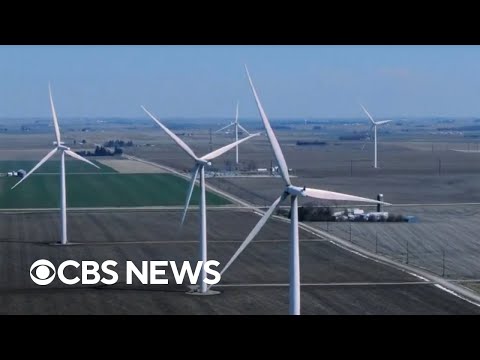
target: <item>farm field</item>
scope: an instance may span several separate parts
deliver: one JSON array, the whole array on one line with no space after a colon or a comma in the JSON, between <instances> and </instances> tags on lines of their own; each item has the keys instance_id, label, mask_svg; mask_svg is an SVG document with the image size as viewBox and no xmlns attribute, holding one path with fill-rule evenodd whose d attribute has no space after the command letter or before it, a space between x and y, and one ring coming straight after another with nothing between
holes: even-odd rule
<instances>
[{"instance_id":1,"label":"farm field","mask_svg":"<svg viewBox=\"0 0 480 360\"><path fill-rule=\"evenodd\" d=\"M321 188L328 190L350 193L366 197L374 197L379 193L384 194L385 201L396 204L462 202L480 202L480 154L455 152L447 149L458 148L468 148L466 143L445 143L409 141L401 142L379 142L379 169L372 169L372 147L368 146L361 152L362 142L339 141L323 147L296 146L296 139L307 139L312 135L304 134L288 134L279 131L278 136L288 164L296 178L292 180L296 185ZM278 197L282 181L274 177L255 178L241 177L218 178L210 177L207 182L257 205L263 206ZM188 172L193 167L187 155L176 150L176 145L169 142L165 137L159 136L156 140L155 146L127 149L126 153ZM264 135L240 144L240 162L242 167L253 161L256 168L269 168L271 164L275 165L272 152ZM198 154L209 152L208 136L198 135L185 139ZM235 153L231 152L212 162L212 168L225 169L227 163L233 164ZM219 147L232 139L226 137L219 137L213 147Z\"/></svg>"},{"instance_id":2,"label":"farm field","mask_svg":"<svg viewBox=\"0 0 480 360\"><path fill-rule=\"evenodd\" d=\"M377 241L377 252L404 263L422 268L448 279L460 279L475 280L480 278L480 269L478 259L480 252L480 243L477 235L480 231L480 204L480 154L455 152L450 149L476 149L478 145L459 141L422 140L391 141L379 142L379 169L375 170L371 167L372 150L371 143L361 152L361 142L340 142L322 147L298 147L293 140L297 138L309 138L307 134L287 134L278 132L281 145L288 163L298 177L292 178L293 184L347 193L372 198L382 192L384 200L394 205L383 209L396 214L413 215L419 219L419 223L386 223L382 224L352 223L352 242L374 252ZM258 206L269 206L282 190L283 182L279 177L264 178L246 177L213 178L206 179L208 183ZM268 167L273 156L264 136L241 145L240 156L246 161L253 158L259 167ZM132 149L139 156L155 160L161 163L182 163L182 154L159 153L155 148ZM329 223L329 229L332 234L344 239L349 239L350 223ZM349 204L337 203L307 199L299 199L300 206L310 203L319 205L338 206L337 211L346 208ZM205 149L208 144L205 139L197 138L196 146ZM325 231L326 223L308 223ZM371 211L375 207L355 204L367 211ZM479 286L468 286L477 291Z\"/></svg>"},{"instance_id":3,"label":"farm field","mask_svg":"<svg viewBox=\"0 0 480 360\"><path fill-rule=\"evenodd\" d=\"M0 242L0 314L288 314L288 254L289 244L287 238L288 224L274 219L268 222L252 243L224 275L217 289L221 291L220 295L203 297L185 295L188 287L184 285L143 285L136 283L127 286L123 279L113 286L93 285L66 286L55 280L49 287L39 287L32 283L28 274L30 265L38 258L50 259L55 266L66 259L103 261L114 258L119 264L117 270L121 279L125 277L124 261L130 260L136 263L147 260L195 261L198 255L198 220L196 212L189 214L183 232L177 231L181 211L124 211L114 212L71 212L68 216L70 241L76 245L61 247L48 245L58 237L58 216L57 212L3 214L0 218L0 226L3 230ZM447 293L406 273L348 252L305 231L300 231L301 272L302 288L302 314L480 314L479 308ZM235 251L259 217L247 211L213 210L208 212L209 258L225 263Z\"/></svg>"},{"instance_id":4,"label":"farm field","mask_svg":"<svg viewBox=\"0 0 480 360\"><path fill-rule=\"evenodd\" d=\"M401 175L431 175L480 174L480 154L455 152L451 149L467 149L467 143L448 143L405 141L378 141L378 153L379 169L373 169L373 148L370 143L362 150L363 141L330 141L324 146L296 146L297 140L311 140L316 138L308 133L287 133L282 131L276 133L287 162L295 175L308 178L343 177L359 176L366 177ZM148 147L128 148L126 153L153 161L161 161L163 164L181 169L191 167L191 161L185 153L176 151L176 145L160 134L157 138L152 138L153 146ZM266 136L261 135L239 145L240 163L247 166L251 161L255 168L269 168L271 164L276 165L273 154ZM208 134L198 134L184 139L199 156L208 153L210 149ZM227 161L234 162L236 152L232 151L215 160L212 167L224 169ZM234 139L218 135L214 140L213 149L227 144ZM478 148L472 145L472 149Z\"/></svg>"},{"instance_id":5,"label":"farm field","mask_svg":"<svg viewBox=\"0 0 480 360\"><path fill-rule=\"evenodd\" d=\"M187 181L170 174L113 174L109 173L89 174L77 174L71 175L67 174L66 178L67 188L67 207L121 207L144 206L177 206L184 205L188 185ZM55 208L59 206L59 176L55 174L32 174L27 180L13 190L9 189L20 179L15 177L0 177L0 208L6 209L15 208ZM231 202L215 194L207 192L207 205L225 205ZM194 190L191 202L192 205L197 205L199 200L199 190L198 185Z\"/></svg>"},{"instance_id":6,"label":"farm field","mask_svg":"<svg viewBox=\"0 0 480 360\"><path fill-rule=\"evenodd\" d=\"M480 202L480 175L471 174L457 175L432 176L394 175L379 175L375 177L365 177L357 176L351 177L333 176L322 178L302 177L292 178L292 182L296 185L352 194L369 198L375 198L380 193L384 195L384 201L397 205L406 204L434 204L457 203L475 203ZM252 177L208 178L208 183L238 196L242 196L246 200L260 206L273 202L280 194L283 184L282 180L277 177L256 178ZM301 205L310 202L330 204L326 201L322 202L311 199L299 199Z\"/></svg>"},{"instance_id":7,"label":"farm field","mask_svg":"<svg viewBox=\"0 0 480 360\"><path fill-rule=\"evenodd\" d=\"M480 222L480 205L475 205L428 206L404 208L400 207L392 207L386 210L395 214L412 215L418 219L418 223L371 223L365 222L357 223L341 222L328 224L328 230L332 234L345 239L350 239L350 227L352 235L352 242L374 252L386 255L401 262L424 268L438 275L442 275L446 278L480 280L480 263L477 258L480 253L480 241L478 235L478 229ZM308 224L323 230L327 230L327 224L323 222L309 222Z\"/></svg>"},{"instance_id":8,"label":"farm field","mask_svg":"<svg viewBox=\"0 0 480 360\"><path fill-rule=\"evenodd\" d=\"M66 167L66 173L115 173L116 171L110 167L94 159L88 158L101 169L98 169L84 162L75 160L70 160L67 156ZM22 169L28 172L38 163L38 161L28 160L2 160L0 163L0 173L5 173L11 171L15 171ZM60 173L60 160L49 160L36 170L36 173Z\"/></svg>"},{"instance_id":9,"label":"farm field","mask_svg":"<svg viewBox=\"0 0 480 360\"><path fill-rule=\"evenodd\" d=\"M224 276L221 297L193 298L183 294L186 289L180 286L152 287L116 285L111 287L83 287L65 290L57 287L45 290L33 288L23 272L33 258L46 257L57 263L66 258L106 260L106 258L142 260L154 259L195 260L198 253L198 212L192 208L181 231L179 227L181 210L153 210L131 211L124 209L116 211L75 210L68 213L69 241L79 244L59 249L46 245L58 239L58 212L3 212L0 226L5 235L0 240L0 248L9 259L2 269L16 274L12 281L0 280L0 303L5 313L32 313L229 314L285 314L288 310L288 224L272 219ZM398 204L480 202L480 162L476 154L453 153L448 148L467 148L465 143L434 143L423 141L387 141L379 143L380 170L371 169L371 145L361 152L361 142L332 141L324 147L298 147L295 140L313 138L308 132L280 132L279 140L295 177L294 184L345 192L372 198L381 193L396 206L385 210L418 216L419 224L353 224L353 242L375 252L375 234L382 232L376 226L386 225L376 250L400 262L406 263L404 241L409 240L409 263L440 275L443 267L439 249L446 248L445 277L454 281L475 280L480 274L474 260L478 252L474 237L477 231L476 206L440 207L435 211L425 206L402 207ZM308 232L301 232L302 314L427 314L476 313L477 308L407 274L349 253ZM67 176L68 206L73 209L92 202L100 206L134 206L183 205L187 184L185 180L164 173L157 167L132 161L102 158L103 173L89 167L66 170L75 173ZM156 127L149 131L118 131L82 133L89 143L104 141L109 138L138 139L135 143L144 145L124 149L126 153L186 172L191 171L192 161ZM208 211L209 257L225 263L260 218L250 212L216 208ZM284 184L280 178L209 178L206 182L258 206L269 205L280 193ZM56 207L58 196L58 170L52 165L41 175L34 175L17 189L10 191L12 178L0 178L0 189L9 203L4 208L28 207L29 198L18 198L31 180L35 182L34 197L42 200L42 192L50 193L44 207ZM241 166L269 167L273 158L267 139L262 136L240 145ZM32 166L50 149L44 146L52 134L32 135L34 146L24 150L4 147L0 159L31 162ZM208 132L201 130L183 138L200 156L233 140L228 136L215 136L210 146ZM232 164L236 152L232 151L213 161L213 168L223 170ZM344 224L330 224L330 232L344 239L349 239ZM444 219L457 219L451 224L465 227L457 232ZM75 132L66 132L66 138L80 138ZM207 205L216 205L209 192ZM196 190L191 203L197 205L198 194ZM458 233L462 241L448 241ZM159 195L163 185L169 197ZM470 282L464 285L476 290L478 286ZM325 229L325 223L309 224ZM30 301L31 295L35 297L35 305ZM311 201L301 199L301 205Z\"/></svg>"},{"instance_id":10,"label":"farm field","mask_svg":"<svg viewBox=\"0 0 480 360\"><path fill-rule=\"evenodd\" d=\"M98 160L101 164L111 168L120 173L133 173L137 174L154 173L164 173L164 171L158 167L153 166L148 164L137 161L121 158L118 159L106 159Z\"/></svg>"}]
</instances>

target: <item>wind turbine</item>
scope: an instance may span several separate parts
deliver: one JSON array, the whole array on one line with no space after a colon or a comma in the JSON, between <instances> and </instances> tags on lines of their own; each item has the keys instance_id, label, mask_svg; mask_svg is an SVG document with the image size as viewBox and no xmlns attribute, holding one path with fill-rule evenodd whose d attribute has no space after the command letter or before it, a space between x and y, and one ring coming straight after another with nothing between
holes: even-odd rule
<instances>
[{"instance_id":1,"label":"wind turbine","mask_svg":"<svg viewBox=\"0 0 480 360\"><path fill-rule=\"evenodd\" d=\"M52 143L57 146L52 150L42 159L18 182L10 189L13 189L25 180L43 164L54 155L57 151L61 151L61 163L60 184L61 182L60 191L60 203L61 225L61 236L59 245L67 245L67 219L66 212L67 208L66 201L66 190L65 167L65 156L68 155L74 158L85 162L97 168L100 168L98 166L81 156L70 150L61 140L60 132L56 113L53 101L50 83L49 85L49 92L50 102L53 119L56 140Z\"/></svg>"},{"instance_id":2,"label":"wind turbine","mask_svg":"<svg viewBox=\"0 0 480 360\"><path fill-rule=\"evenodd\" d=\"M201 191L200 210L200 260L205 264L207 260L207 239L206 216L205 174L204 169L206 165L211 166L211 161L228 151L239 144L255 136L259 135L258 133L250 135L247 137L235 142L220 148L201 157L197 157L191 148L157 119L143 106L141 107L174 141L178 145L195 161L195 165L192 171L192 176L189 188L187 194L186 201L181 222L181 226L183 226L198 173L200 172L200 187ZM203 281L206 277L205 269L202 267L200 279L200 284L198 292L194 292L197 294L212 294L207 287L207 284Z\"/></svg>"},{"instance_id":3,"label":"wind turbine","mask_svg":"<svg viewBox=\"0 0 480 360\"><path fill-rule=\"evenodd\" d=\"M289 313L292 315L300 315L300 267L299 244L298 217L298 197L310 197L319 199L330 200L358 201L372 203L386 203L361 197L311 188L294 186L290 181L287 164L277 139L271 127L258 96L247 68L245 67L248 79L261 117L270 143L279 167L280 173L285 183L285 187L282 193L273 203L253 229L219 274L223 274L242 252L258 233L281 202L290 196L291 198L290 235L289 294Z\"/></svg>"},{"instance_id":4,"label":"wind turbine","mask_svg":"<svg viewBox=\"0 0 480 360\"><path fill-rule=\"evenodd\" d=\"M243 131L248 135L250 135L250 134L245 128L241 126L238 120L239 112L239 104L237 100L235 121L230 123L230 124L214 132L216 133L226 129L232 126L235 126L235 140L238 141L238 130L239 128ZM239 162L239 152L238 143L236 146L236 164L240 163Z\"/></svg>"},{"instance_id":5,"label":"wind turbine","mask_svg":"<svg viewBox=\"0 0 480 360\"><path fill-rule=\"evenodd\" d=\"M374 168L377 168L377 126L385 124L391 122L391 120L375 121L374 121L372 117L362 104L360 104L360 105L372 123L371 128L370 126L369 135L371 132L373 128L374 132ZM362 148L362 151L365 145Z\"/></svg>"}]
</instances>

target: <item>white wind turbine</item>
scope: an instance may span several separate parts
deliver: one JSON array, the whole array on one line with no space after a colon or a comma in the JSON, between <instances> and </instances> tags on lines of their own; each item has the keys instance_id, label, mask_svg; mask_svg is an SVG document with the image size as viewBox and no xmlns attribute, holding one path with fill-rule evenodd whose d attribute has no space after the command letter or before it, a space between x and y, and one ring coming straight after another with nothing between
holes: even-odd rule
<instances>
[{"instance_id":1,"label":"white wind turbine","mask_svg":"<svg viewBox=\"0 0 480 360\"><path fill-rule=\"evenodd\" d=\"M391 120L375 121L374 121L372 117L362 104L360 104L360 105L372 123L371 128L370 126L369 135L371 132L373 128L374 132L374 168L377 168L377 126L385 124L391 122Z\"/></svg>"},{"instance_id":2,"label":"white wind turbine","mask_svg":"<svg viewBox=\"0 0 480 360\"><path fill-rule=\"evenodd\" d=\"M278 142L268 120L249 74L247 67L245 67L249 82L261 117L269 140L279 167L281 175L285 183L285 187L282 193L273 203L253 229L239 248L222 270L220 274L223 274L242 252L258 233L281 202L285 200L288 196L291 196L290 246L289 277L289 313L292 315L300 315L300 266L299 243L298 218L298 197L309 197L327 200L334 200L355 201L387 204L375 200L339 193L316 189L295 186L291 183L286 162Z\"/></svg>"},{"instance_id":3,"label":"white wind turbine","mask_svg":"<svg viewBox=\"0 0 480 360\"><path fill-rule=\"evenodd\" d=\"M207 260L207 238L206 215L205 173L204 168L206 165L211 166L210 160L213 160L231 149L237 145L255 136L259 135L258 133L250 135L245 138L220 148L201 157L197 157L191 148L150 113L145 107L141 106L144 111L175 141L195 162L195 165L192 171L192 176L189 188L187 194L185 206L182 217L181 224L183 226L198 173L200 172L200 189L201 193L200 208L200 260L205 264ZM200 279L200 285L197 294L210 294L207 284L203 281L206 277L206 273L203 267L202 267Z\"/></svg>"},{"instance_id":4,"label":"white wind turbine","mask_svg":"<svg viewBox=\"0 0 480 360\"><path fill-rule=\"evenodd\" d=\"M216 133L226 129L232 126L235 126L235 141L238 141L238 130L239 128L243 131L248 135L250 135L250 134L245 128L241 126L238 120L239 112L239 103L237 102L236 110L236 114L235 121L230 123L230 124L214 132ZM236 148L236 164L240 163L239 162L239 148L237 143Z\"/></svg>"},{"instance_id":5,"label":"white wind turbine","mask_svg":"<svg viewBox=\"0 0 480 360\"><path fill-rule=\"evenodd\" d=\"M61 236L59 244L63 245L67 245L67 219L66 212L67 208L66 201L66 190L65 167L65 155L68 155L74 158L85 162L97 168L100 168L98 166L81 156L70 150L61 140L57 117L54 105L50 85L49 83L49 92L50 102L53 119L56 140L52 143L57 146L50 152L18 182L11 188L13 189L25 180L30 175L49 159L59 150L61 153L60 194L60 203L61 225Z\"/></svg>"}]
</instances>

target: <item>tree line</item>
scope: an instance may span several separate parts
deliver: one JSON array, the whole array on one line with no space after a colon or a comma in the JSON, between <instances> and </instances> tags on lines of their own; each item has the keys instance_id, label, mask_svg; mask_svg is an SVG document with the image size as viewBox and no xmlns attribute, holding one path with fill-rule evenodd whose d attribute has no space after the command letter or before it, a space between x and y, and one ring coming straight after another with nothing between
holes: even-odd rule
<instances>
[{"instance_id":1,"label":"tree line","mask_svg":"<svg viewBox=\"0 0 480 360\"><path fill-rule=\"evenodd\" d=\"M82 156L107 156L122 155L124 150L119 147L115 147L113 151L104 147L105 146L96 146L95 150L93 152L91 151L84 151L86 150L80 151L76 151L76 153Z\"/></svg>"}]
</instances>

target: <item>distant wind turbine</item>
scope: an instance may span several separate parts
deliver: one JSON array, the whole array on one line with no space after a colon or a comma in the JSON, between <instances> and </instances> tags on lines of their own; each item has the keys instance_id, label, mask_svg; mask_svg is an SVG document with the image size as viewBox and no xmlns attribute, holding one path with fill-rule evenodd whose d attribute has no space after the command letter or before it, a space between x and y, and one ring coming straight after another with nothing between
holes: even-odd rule
<instances>
[{"instance_id":1,"label":"distant wind turbine","mask_svg":"<svg viewBox=\"0 0 480 360\"><path fill-rule=\"evenodd\" d=\"M236 108L236 112L235 121L232 122L228 125L214 132L216 133L226 129L232 126L235 126L235 141L238 141L238 130L239 128L243 131L248 135L250 135L250 134L245 128L241 126L238 120L239 114L239 103L237 102ZM239 162L239 148L237 143L236 148L236 164L240 163Z\"/></svg>"},{"instance_id":2,"label":"distant wind turbine","mask_svg":"<svg viewBox=\"0 0 480 360\"><path fill-rule=\"evenodd\" d=\"M100 168L98 166L81 156L70 150L70 148L65 146L61 139L59 127L56 113L53 101L51 89L49 83L49 90L50 102L53 119L56 141L52 143L57 146L51 151L33 168L18 182L11 188L13 189L25 180L35 171L58 151L61 151L61 167L60 180L61 184L60 189L60 203L61 225L61 234L60 245L67 245L67 219L66 212L67 208L66 201L66 189L65 166L65 155L68 155L74 158L85 162L97 168Z\"/></svg>"},{"instance_id":3,"label":"distant wind turbine","mask_svg":"<svg viewBox=\"0 0 480 360\"><path fill-rule=\"evenodd\" d=\"M393 120L374 121L372 117L362 104L360 104L361 107L372 123L371 128L370 126L369 135L374 129L374 168L377 168L377 126L385 124L390 122ZM365 145L361 148L363 149Z\"/></svg>"},{"instance_id":4,"label":"distant wind turbine","mask_svg":"<svg viewBox=\"0 0 480 360\"><path fill-rule=\"evenodd\" d=\"M289 177L288 168L284 156L260 101L249 73L247 67L245 66L247 76L261 117L270 143L279 167L280 173L285 183L285 187L280 196L273 203L250 233L237 251L221 271L222 275L242 252L260 231L279 204L290 196L291 198L290 219L290 257L289 274L290 278L289 289L289 313L293 315L300 315L300 266L299 243L298 216L298 197L308 197L327 200L358 201L362 202L387 204L386 203L361 197L328 191L310 188L294 186L291 182Z\"/></svg>"},{"instance_id":5,"label":"distant wind turbine","mask_svg":"<svg viewBox=\"0 0 480 360\"><path fill-rule=\"evenodd\" d=\"M194 160L195 165L192 171L192 176L181 221L181 226L183 226L191 198L198 173L200 172L200 188L201 192L200 209L200 260L205 264L207 260L207 238L206 215L206 202L205 179L205 173L204 169L206 165L211 166L210 160L213 160L231 149L237 145L246 141L255 136L259 135L258 133L250 135L247 137L218 149L201 157L197 157L191 148L157 119L143 106L141 106L142 108L172 139L181 148ZM206 273L204 267L202 267L200 279L200 284L198 292L201 294L208 294L207 284L203 281L206 277Z\"/></svg>"}]
</instances>

